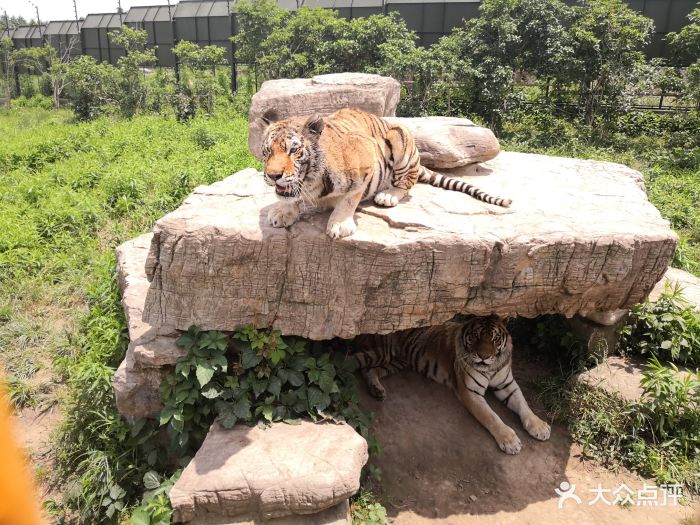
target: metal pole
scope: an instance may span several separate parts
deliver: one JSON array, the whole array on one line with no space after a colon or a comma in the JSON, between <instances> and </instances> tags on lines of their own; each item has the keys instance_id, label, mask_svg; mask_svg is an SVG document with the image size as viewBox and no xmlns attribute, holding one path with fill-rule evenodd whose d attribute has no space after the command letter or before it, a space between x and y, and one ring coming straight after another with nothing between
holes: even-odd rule
<instances>
[{"instance_id":1,"label":"metal pole","mask_svg":"<svg viewBox=\"0 0 700 525\"><path fill-rule=\"evenodd\" d=\"M231 71L230 86L233 97L237 94L237 65L235 60L234 47L233 43L229 38L230 46L230 59ZM231 11L230 4L229 0L227 0L227 5L229 21L229 29L230 37L234 36L234 20L233 15Z\"/></svg>"}]
</instances>

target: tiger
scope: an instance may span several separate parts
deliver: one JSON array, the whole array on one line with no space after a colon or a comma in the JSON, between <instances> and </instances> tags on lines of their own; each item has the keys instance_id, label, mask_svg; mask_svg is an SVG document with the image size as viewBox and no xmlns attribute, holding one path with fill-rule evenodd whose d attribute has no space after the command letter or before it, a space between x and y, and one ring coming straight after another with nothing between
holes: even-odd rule
<instances>
[{"instance_id":1,"label":"tiger","mask_svg":"<svg viewBox=\"0 0 700 525\"><path fill-rule=\"evenodd\" d=\"M281 200L269 210L268 221L274 227L288 227L296 222L304 208L333 208L325 232L333 239L347 237L357 231L353 215L360 201L372 198L377 205L388 207L396 206L405 196L416 182L426 183L436 187L462 192L478 200L503 207L510 207L512 200L493 196L461 180L443 176L422 166L413 136L403 125L389 123L381 118L358 109L346 108L327 116L293 117L281 121L273 108L261 116L265 129L261 147L264 164L263 174L266 184L275 187L276 194Z\"/></svg>"},{"instance_id":2,"label":"tiger","mask_svg":"<svg viewBox=\"0 0 700 525\"><path fill-rule=\"evenodd\" d=\"M432 380L450 387L470 413L491 433L501 450L508 454L516 454L520 452L522 444L514 430L505 424L487 403L484 396L488 388L492 388L497 399L518 415L525 430L534 438L544 441L550 438L550 426L532 412L513 376L511 365L512 351L512 339L502 320L495 316L453 320L439 326L404 330L387 335L360 335L351 342L349 351L358 363L371 395L382 401L387 396L381 378L408 367Z\"/></svg>"}]
</instances>

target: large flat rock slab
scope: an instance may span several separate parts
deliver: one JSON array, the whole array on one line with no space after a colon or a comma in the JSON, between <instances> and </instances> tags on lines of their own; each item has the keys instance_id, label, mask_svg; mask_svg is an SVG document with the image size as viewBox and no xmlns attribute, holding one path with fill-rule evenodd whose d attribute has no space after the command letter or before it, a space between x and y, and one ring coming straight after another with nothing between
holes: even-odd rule
<instances>
[{"instance_id":1,"label":"large flat rock slab","mask_svg":"<svg viewBox=\"0 0 700 525\"><path fill-rule=\"evenodd\" d=\"M568 316L627 308L644 299L665 273L678 238L646 197L640 173L618 164L517 153L504 153L477 168L467 179L489 193L514 199L509 210L488 205L464 195L418 183L396 208L382 208L366 202L356 213L357 233L345 239L331 240L325 233L328 213L309 213L287 230L269 227L266 214L277 198L254 169L245 170L210 186L197 188L181 207L156 222L146 270L151 283L143 313L144 321L154 326L172 326L183 330L194 324L204 329L229 330L248 323L318 340L339 336L349 338L361 333L387 333L403 329L443 323L457 313L530 317L557 312Z\"/></svg>"},{"instance_id":2,"label":"large flat rock slab","mask_svg":"<svg viewBox=\"0 0 700 525\"><path fill-rule=\"evenodd\" d=\"M203 444L170 492L174 522L210 522L212 518L236 517L253 522L288 516L312 515L342 504L359 489L361 470L368 458L367 442L349 426L345 424L303 422L299 425L275 424L268 428L238 425L228 431L217 424L212 426ZM309 518L298 523L317 523ZM328 514L338 519L337 510Z\"/></svg>"}]
</instances>

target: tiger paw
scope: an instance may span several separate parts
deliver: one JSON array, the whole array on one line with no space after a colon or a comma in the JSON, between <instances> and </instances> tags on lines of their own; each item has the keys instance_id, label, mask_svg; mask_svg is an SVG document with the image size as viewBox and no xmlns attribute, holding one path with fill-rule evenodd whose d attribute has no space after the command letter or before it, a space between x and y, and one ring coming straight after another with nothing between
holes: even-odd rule
<instances>
[{"instance_id":1,"label":"tiger paw","mask_svg":"<svg viewBox=\"0 0 700 525\"><path fill-rule=\"evenodd\" d=\"M387 191L385 192L381 192L375 195L374 200L375 203L381 206L388 207L393 207L397 206L400 200L398 196Z\"/></svg>"},{"instance_id":2,"label":"tiger paw","mask_svg":"<svg viewBox=\"0 0 700 525\"><path fill-rule=\"evenodd\" d=\"M507 426L502 435L496 438L497 443L502 451L508 454L514 455L519 453L522 447L521 442L517 435L513 430L508 427Z\"/></svg>"},{"instance_id":3,"label":"tiger paw","mask_svg":"<svg viewBox=\"0 0 700 525\"><path fill-rule=\"evenodd\" d=\"M550 437L551 430L550 425L546 423L536 416L533 415L532 417L522 423L525 429L530 435L536 439L543 441L548 440Z\"/></svg>"},{"instance_id":4,"label":"tiger paw","mask_svg":"<svg viewBox=\"0 0 700 525\"><path fill-rule=\"evenodd\" d=\"M368 387L370 395L376 399L380 401L384 401L386 397L386 392L383 386L374 384L369 384Z\"/></svg>"},{"instance_id":5,"label":"tiger paw","mask_svg":"<svg viewBox=\"0 0 700 525\"><path fill-rule=\"evenodd\" d=\"M356 232L356 225L352 216L342 221L336 222L329 219L327 226L327 233L332 239L337 239L349 236Z\"/></svg>"},{"instance_id":6,"label":"tiger paw","mask_svg":"<svg viewBox=\"0 0 700 525\"><path fill-rule=\"evenodd\" d=\"M296 204L283 203L279 203L270 210L268 214L268 221L273 227L280 228L289 226L296 222L299 216L299 210Z\"/></svg>"}]
</instances>

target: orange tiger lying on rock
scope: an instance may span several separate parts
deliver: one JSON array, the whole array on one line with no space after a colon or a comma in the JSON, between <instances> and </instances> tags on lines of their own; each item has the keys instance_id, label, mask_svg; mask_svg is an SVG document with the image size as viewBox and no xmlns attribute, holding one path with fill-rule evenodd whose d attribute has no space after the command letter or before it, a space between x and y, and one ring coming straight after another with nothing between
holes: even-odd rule
<instances>
[{"instance_id":1,"label":"orange tiger lying on rock","mask_svg":"<svg viewBox=\"0 0 700 525\"><path fill-rule=\"evenodd\" d=\"M296 222L303 206L314 208L333 208L327 227L327 234L334 239L353 235L357 227L352 216L361 200L373 198L377 205L392 207L405 197L416 182L427 183L437 187L463 192L481 201L505 207L511 204L510 200L492 196L461 180L445 177L422 166L413 137L404 126L390 124L381 118L357 109L343 109L329 116L294 117L276 122L276 112L269 110L262 118L268 126L264 134L262 148L265 181L275 186L276 193L283 200L272 208L267 218L274 227L286 227Z\"/></svg>"}]
</instances>

